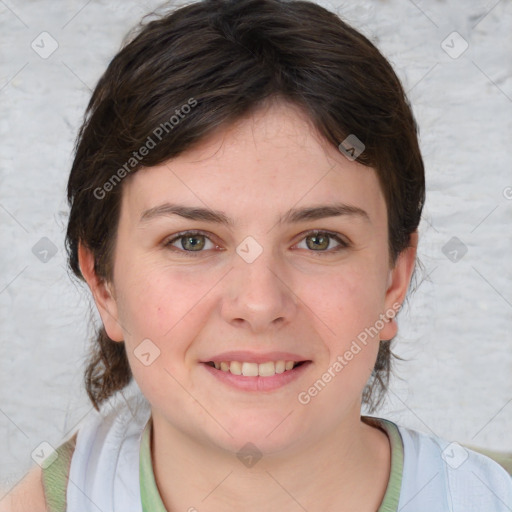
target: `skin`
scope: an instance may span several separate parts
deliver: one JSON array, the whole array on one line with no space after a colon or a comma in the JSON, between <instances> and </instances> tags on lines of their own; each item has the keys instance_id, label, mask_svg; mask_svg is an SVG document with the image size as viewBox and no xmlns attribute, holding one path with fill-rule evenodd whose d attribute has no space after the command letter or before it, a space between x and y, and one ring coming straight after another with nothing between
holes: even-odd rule
<instances>
[{"instance_id":1,"label":"skin","mask_svg":"<svg viewBox=\"0 0 512 512\"><path fill-rule=\"evenodd\" d=\"M167 510L234 511L284 510L336 511L375 511L383 499L390 473L390 444L384 432L360 420L361 394L377 358L379 339L392 339L398 328L392 319L306 406L296 398L318 380L364 329L375 325L380 315L404 300L415 262L417 234L393 266L389 259L386 203L374 170L348 159L318 135L305 115L296 107L280 101L262 108L165 164L141 170L125 180L114 258L114 271L111 283L98 279L93 270L93 255L81 245L79 252L80 264L110 339L125 342L130 365L138 385L153 407L152 459L157 485ZM231 389L209 374L199 362L227 350L291 351L313 361L300 378L273 392L250 392ZM221 210L233 220L233 227L165 215L140 223L141 212L166 202ZM290 209L339 202L363 209L369 218L347 215L280 225L276 219ZM181 238L166 246L178 232L195 229L205 231L209 237L196 240L203 252L186 253ZM315 229L336 232L350 245L335 253L340 244L333 239L316 249L307 231ZM160 349L160 355L147 367L136 358L133 351L147 337ZM251 264L237 254L236 247L250 235L264 250ZM262 459L248 469L235 455L249 441L262 453Z\"/></svg>"}]
</instances>

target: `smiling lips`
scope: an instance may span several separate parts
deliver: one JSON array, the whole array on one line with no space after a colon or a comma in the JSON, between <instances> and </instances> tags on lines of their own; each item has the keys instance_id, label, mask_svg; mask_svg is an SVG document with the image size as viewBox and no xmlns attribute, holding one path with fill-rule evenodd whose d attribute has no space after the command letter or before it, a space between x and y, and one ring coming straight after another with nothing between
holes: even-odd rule
<instances>
[{"instance_id":1,"label":"smiling lips","mask_svg":"<svg viewBox=\"0 0 512 512\"><path fill-rule=\"evenodd\" d=\"M307 358L297 354L289 352L276 351L270 352L234 351L229 351L211 357L203 361L207 365L228 375L248 377L273 377L290 371L306 362L310 362Z\"/></svg>"},{"instance_id":2,"label":"smiling lips","mask_svg":"<svg viewBox=\"0 0 512 512\"><path fill-rule=\"evenodd\" d=\"M252 362L228 361L215 362L211 361L207 363L210 366L214 367L218 370L236 375L242 375L248 377L270 377L291 370L295 367L300 365L306 361L276 360L278 361L267 361L262 363Z\"/></svg>"},{"instance_id":3,"label":"smiling lips","mask_svg":"<svg viewBox=\"0 0 512 512\"><path fill-rule=\"evenodd\" d=\"M296 380L305 372L312 361L306 357L295 353L279 351L268 352L236 351L223 352L225 353L210 356L200 361L203 367L214 377L224 385L245 392L271 392L284 387Z\"/></svg>"}]
</instances>

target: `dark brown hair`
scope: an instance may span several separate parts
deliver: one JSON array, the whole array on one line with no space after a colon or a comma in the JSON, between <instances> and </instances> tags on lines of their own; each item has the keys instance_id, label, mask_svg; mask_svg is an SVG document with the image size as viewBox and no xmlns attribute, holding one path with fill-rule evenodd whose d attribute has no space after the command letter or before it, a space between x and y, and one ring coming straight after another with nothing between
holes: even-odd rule
<instances>
[{"instance_id":1,"label":"dark brown hair","mask_svg":"<svg viewBox=\"0 0 512 512\"><path fill-rule=\"evenodd\" d=\"M306 1L263 0L206 0L187 5L140 24L111 62L95 88L75 145L75 156L69 178L67 193L70 209L66 240L70 268L78 278L83 279L78 263L78 242L93 252L97 277L110 282L123 183L140 168L157 165L191 148L214 131L247 115L266 101L277 98L298 105L309 117L321 135L336 147L350 135L355 135L366 147L356 160L376 170L387 203L389 240L389 256L392 263L407 246L419 223L425 195L424 168L417 138L417 126L404 91L390 64L368 39L323 7ZM95 408L133 379L123 343L111 341L102 327L97 334L85 374L86 389ZM363 402L373 411L382 402L389 380L392 354L389 341L381 341L376 364L363 395Z\"/></svg>"}]
</instances>

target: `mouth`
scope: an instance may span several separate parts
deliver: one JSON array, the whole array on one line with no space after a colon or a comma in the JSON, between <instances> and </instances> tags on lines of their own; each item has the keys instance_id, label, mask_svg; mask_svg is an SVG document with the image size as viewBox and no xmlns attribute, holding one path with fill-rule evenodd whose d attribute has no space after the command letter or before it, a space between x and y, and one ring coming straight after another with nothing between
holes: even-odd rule
<instances>
[{"instance_id":1,"label":"mouth","mask_svg":"<svg viewBox=\"0 0 512 512\"><path fill-rule=\"evenodd\" d=\"M282 374L291 371L300 366L311 361L293 361L280 360L276 361L269 361L261 363L234 361L224 361L218 362L210 361L203 363L222 372L229 373L233 375L248 377L272 377L278 374Z\"/></svg>"},{"instance_id":2,"label":"mouth","mask_svg":"<svg viewBox=\"0 0 512 512\"><path fill-rule=\"evenodd\" d=\"M290 360L279 360L275 361L264 361L259 363L243 361L212 361L202 362L201 365L213 378L223 386L233 390L245 392L274 392L289 385L302 376L313 362L310 360L294 361Z\"/></svg>"}]
</instances>

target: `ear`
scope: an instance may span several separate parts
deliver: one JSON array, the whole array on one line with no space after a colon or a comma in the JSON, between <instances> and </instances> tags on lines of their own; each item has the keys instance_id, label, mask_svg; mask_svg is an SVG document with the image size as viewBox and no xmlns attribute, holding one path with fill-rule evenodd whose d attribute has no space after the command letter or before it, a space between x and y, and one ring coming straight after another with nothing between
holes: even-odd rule
<instances>
[{"instance_id":1,"label":"ear","mask_svg":"<svg viewBox=\"0 0 512 512\"><path fill-rule=\"evenodd\" d=\"M389 273L388 287L386 291L385 302L387 312L395 311L394 315L386 322L384 327L381 331L380 336L381 340L390 340L398 333L398 327L395 316L398 312L397 305L402 305L405 299L407 292L415 266L418 241L418 233L416 231L411 234L409 246L401 252L398 256L394 266Z\"/></svg>"},{"instance_id":2,"label":"ear","mask_svg":"<svg viewBox=\"0 0 512 512\"><path fill-rule=\"evenodd\" d=\"M124 341L123 330L118 319L118 307L114 293L113 286L104 279L97 276L94 267L94 256L90 250L81 243L79 243L78 251L78 255L80 270L90 289L93 295L95 303L100 315L107 334L112 341Z\"/></svg>"}]
</instances>

